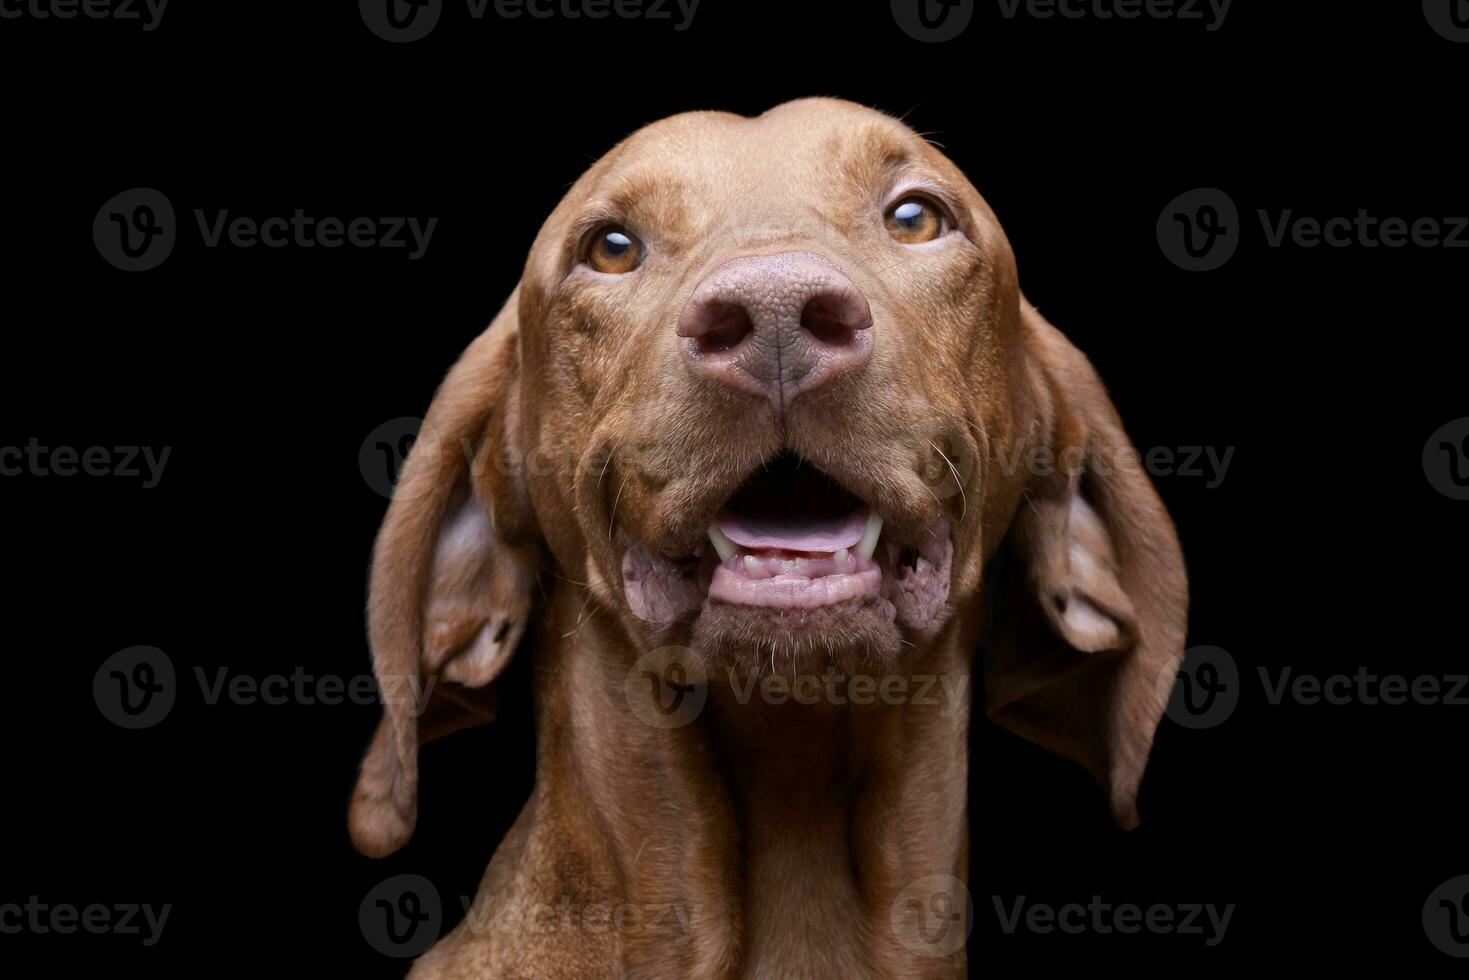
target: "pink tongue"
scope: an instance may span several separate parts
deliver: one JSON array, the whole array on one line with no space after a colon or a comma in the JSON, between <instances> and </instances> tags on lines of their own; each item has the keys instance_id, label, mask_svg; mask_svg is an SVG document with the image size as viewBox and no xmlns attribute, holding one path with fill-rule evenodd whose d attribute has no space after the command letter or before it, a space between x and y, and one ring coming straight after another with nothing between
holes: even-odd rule
<instances>
[{"instance_id":1,"label":"pink tongue","mask_svg":"<svg viewBox=\"0 0 1469 980\"><path fill-rule=\"evenodd\" d=\"M717 526L736 545L749 550L776 549L809 552L833 552L854 546L860 541L867 523L867 512L865 508L837 518L786 518L778 517L752 518L723 511L717 517Z\"/></svg>"}]
</instances>

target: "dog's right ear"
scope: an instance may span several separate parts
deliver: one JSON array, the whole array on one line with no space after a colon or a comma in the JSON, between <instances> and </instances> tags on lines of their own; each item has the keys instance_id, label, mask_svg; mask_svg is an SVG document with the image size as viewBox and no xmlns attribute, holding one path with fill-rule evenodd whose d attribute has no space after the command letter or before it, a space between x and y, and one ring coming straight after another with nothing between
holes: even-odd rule
<instances>
[{"instance_id":1,"label":"dog's right ear","mask_svg":"<svg viewBox=\"0 0 1469 980\"><path fill-rule=\"evenodd\" d=\"M492 719L493 704L484 688L502 671L526 629L542 553L519 467L518 289L486 331L469 346L437 393L402 471L374 550L368 616L374 670L383 698L384 716L364 758L348 816L352 844L365 855L382 858L409 840L416 820L419 745L441 735Z\"/></svg>"},{"instance_id":2,"label":"dog's right ear","mask_svg":"<svg viewBox=\"0 0 1469 980\"><path fill-rule=\"evenodd\" d=\"M1021 335L1038 404L1032 449L1041 449L1052 463L1024 475L1021 502L1001 548L1014 570L1000 573L994 601L1005 621L993 623L984 663L987 712L991 720L1088 769L1108 793L1115 820L1127 829L1137 825L1136 797L1157 728L1168 702L1164 682L1171 684L1184 647L1187 615L1187 578L1176 530L1128 437L1107 392L1087 358L1022 297L1020 315Z\"/></svg>"}]
</instances>

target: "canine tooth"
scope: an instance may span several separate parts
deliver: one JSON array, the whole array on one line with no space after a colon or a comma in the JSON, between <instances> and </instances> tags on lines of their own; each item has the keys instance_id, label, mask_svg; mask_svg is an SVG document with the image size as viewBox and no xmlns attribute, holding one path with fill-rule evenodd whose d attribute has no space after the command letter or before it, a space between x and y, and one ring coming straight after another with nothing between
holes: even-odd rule
<instances>
[{"instance_id":1,"label":"canine tooth","mask_svg":"<svg viewBox=\"0 0 1469 980\"><path fill-rule=\"evenodd\" d=\"M707 532L709 538L720 558L721 562L727 562L736 552L736 545L715 525L711 525Z\"/></svg>"},{"instance_id":2,"label":"canine tooth","mask_svg":"<svg viewBox=\"0 0 1469 980\"><path fill-rule=\"evenodd\" d=\"M857 554L865 560L871 561L883 526L883 519L875 513L871 513L868 518L865 530L856 548Z\"/></svg>"},{"instance_id":3,"label":"canine tooth","mask_svg":"<svg viewBox=\"0 0 1469 980\"><path fill-rule=\"evenodd\" d=\"M847 548L842 548L833 555L836 566L840 567L845 565L849 561L850 554Z\"/></svg>"},{"instance_id":4,"label":"canine tooth","mask_svg":"<svg viewBox=\"0 0 1469 980\"><path fill-rule=\"evenodd\" d=\"M745 555L743 560L746 571L753 576L759 575L762 569L762 565L757 559L750 555Z\"/></svg>"}]
</instances>

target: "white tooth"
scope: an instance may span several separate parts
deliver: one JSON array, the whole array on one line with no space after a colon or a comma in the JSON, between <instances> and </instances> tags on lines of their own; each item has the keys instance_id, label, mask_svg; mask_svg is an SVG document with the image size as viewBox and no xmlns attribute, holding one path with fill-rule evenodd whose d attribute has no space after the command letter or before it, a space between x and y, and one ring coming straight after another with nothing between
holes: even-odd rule
<instances>
[{"instance_id":1,"label":"white tooth","mask_svg":"<svg viewBox=\"0 0 1469 980\"><path fill-rule=\"evenodd\" d=\"M736 545L715 525L711 525L707 532L709 538L722 562L727 562L736 552Z\"/></svg>"},{"instance_id":2,"label":"white tooth","mask_svg":"<svg viewBox=\"0 0 1469 980\"><path fill-rule=\"evenodd\" d=\"M750 555L746 555L743 560L746 571L752 576L758 576L762 570L762 565L757 559Z\"/></svg>"},{"instance_id":3,"label":"white tooth","mask_svg":"<svg viewBox=\"0 0 1469 980\"><path fill-rule=\"evenodd\" d=\"M836 552L833 556L836 566L840 567L845 565L849 559L850 554L847 548L843 548Z\"/></svg>"},{"instance_id":4,"label":"white tooth","mask_svg":"<svg viewBox=\"0 0 1469 980\"><path fill-rule=\"evenodd\" d=\"M857 554L865 560L871 561L883 526L883 519L873 512L869 517L863 535L856 548Z\"/></svg>"}]
</instances>

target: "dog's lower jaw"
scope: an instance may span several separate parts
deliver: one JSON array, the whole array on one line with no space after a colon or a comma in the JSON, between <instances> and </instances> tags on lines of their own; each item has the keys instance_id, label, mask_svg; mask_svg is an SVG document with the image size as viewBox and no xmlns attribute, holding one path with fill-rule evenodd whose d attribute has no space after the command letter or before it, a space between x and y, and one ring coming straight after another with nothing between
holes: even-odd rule
<instances>
[{"instance_id":1,"label":"dog's lower jaw","mask_svg":"<svg viewBox=\"0 0 1469 980\"><path fill-rule=\"evenodd\" d=\"M644 666L609 612L586 612L583 591L562 581L552 597L537 640L538 780L532 799L499 849L464 922L418 963L414 977L515 976L735 978L759 976L958 977L965 971L963 947L940 955L915 945L902 889L930 877L963 881L967 862L966 787L971 655L979 625L964 615L949 624L931 646L907 652L854 698L850 678L838 698L823 685L800 697L774 689L768 673L752 687L741 676L709 675L700 710L666 719L641 717L628 701ZM909 678L907 686L883 685L883 676Z\"/></svg>"},{"instance_id":2,"label":"dog's lower jaw","mask_svg":"<svg viewBox=\"0 0 1469 980\"><path fill-rule=\"evenodd\" d=\"M940 517L927 527L915 547L877 540L861 553L829 558L815 556L742 558L756 569L747 575L741 569L741 554L710 549L699 558L673 562L639 541L626 546L621 559L622 596L629 618L628 627L646 645L684 645L699 651L709 666L751 668L764 663L773 672L815 672L828 668L848 673L882 673L899 662L903 646L939 634L946 622L955 549L947 519ZM756 586L766 587L771 595L751 594Z\"/></svg>"}]
</instances>

